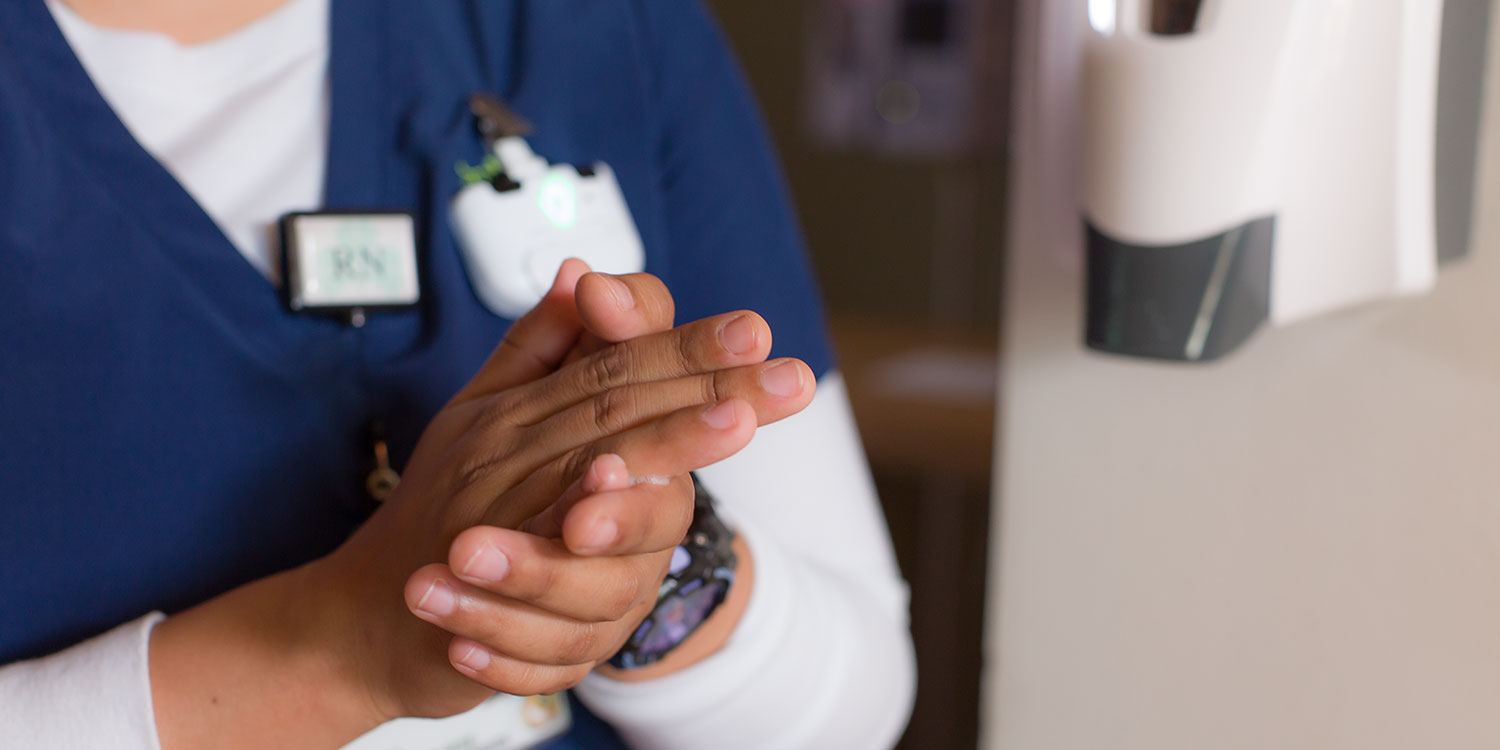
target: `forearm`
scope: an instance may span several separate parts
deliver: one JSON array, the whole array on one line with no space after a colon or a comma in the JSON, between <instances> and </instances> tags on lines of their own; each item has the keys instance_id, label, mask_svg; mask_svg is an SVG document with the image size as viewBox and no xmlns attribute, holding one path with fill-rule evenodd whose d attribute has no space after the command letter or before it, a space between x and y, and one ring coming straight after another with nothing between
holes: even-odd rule
<instances>
[{"instance_id":1,"label":"forearm","mask_svg":"<svg viewBox=\"0 0 1500 750\"><path fill-rule=\"evenodd\" d=\"M876 748L893 744L911 707L914 662L903 612L892 612L883 600L835 574L786 556L783 552L751 538L756 557L757 588L734 635L721 650L689 668L647 682L625 683L596 674L579 687L580 696L637 748L699 748L706 742L723 748Z\"/></svg>"},{"instance_id":2,"label":"forearm","mask_svg":"<svg viewBox=\"0 0 1500 750\"><path fill-rule=\"evenodd\" d=\"M733 546L737 559L734 584L724 601L698 629L658 663L637 669L621 670L606 664L596 668L595 672L620 682L639 682L656 679L682 671L710 657L724 647L734 633L743 617L754 589L754 564L750 549L742 535L735 538Z\"/></svg>"},{"instance_id":3,"label":"forearm","mask_svg":"<svg viewBox=\"0 0 1500 750\"><path fill-rule=\"evenodd\" d=\"M721 650L692 667L647 683L626 684L597 675L584 683L579 694L641 747L700 746L705 736L747 747L871 748L894 743L909 712L915 681L913 654L907 623L907 590L897 571L841 378L832 372L821 381L815 402L797 419L763 429L752 444L737 456L698 473L720 502L726 521L737 528L753 554L756 580L743 616Z\"/></svg>"},{"instance_id":4,"label":"forearm","mask_svg":"<svg viewBox=\"0 0 1500 750\"><path fill-rule=\"evenodd\" d=\"M245 585L161 622L152 633L149 654L152 701L163 750L186 748L336 748L380 724L382 717L347 665L352 663L343 650L355 647L352 629L341 625L329 604L340 594L318 580L315 566L306 566Z\"/></svg>"},{"instance_id":5,"label":"forearm","mask_svg":"<svg viewBox=\"0 0 1500 750\"><path fill-rule=\"evenodd\" d=\"M329 748L341 746L380 721L340 667L343 662L327 644L334 622L318 607L294 604L313 583L306 569L298 569L243 586L166 620L158 614L123 625L99 637L47 657L0 667L0 745L68 750L108 747L124 750L175 750L179 748Z\"/></svg>"}]
</instances>

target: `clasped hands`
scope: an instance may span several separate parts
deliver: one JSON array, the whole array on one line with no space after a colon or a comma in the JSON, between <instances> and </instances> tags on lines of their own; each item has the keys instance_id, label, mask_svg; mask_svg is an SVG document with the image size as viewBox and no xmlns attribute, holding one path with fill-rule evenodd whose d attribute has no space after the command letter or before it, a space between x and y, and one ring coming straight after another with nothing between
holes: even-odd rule
<instances>
[{"instance_id":1,"label":"clasped hands","mask_svg":"<svg viewBox=\"0 0 1500 750\"><path fill-rule=\"evenodd\" d=\"M380 717L450 715L472 707L496 691L518 694L552 693L573 686L618 649L653 606L673 548L681 541L691 520L693 491L688 473L733 455L748 443L757 427L800 412L811 401L815 385L811 369L795 358L767 362L772 334L762 317L742 310L673 327L673 299L659 280L644 274L616 277L588 273L582 262L568 261L538 307L515 324L475 377L450 401L424 432L393 496L344 546L320 562L325 587L343 598L349 632L345 653Z\"/></svg>"}]
</instances>

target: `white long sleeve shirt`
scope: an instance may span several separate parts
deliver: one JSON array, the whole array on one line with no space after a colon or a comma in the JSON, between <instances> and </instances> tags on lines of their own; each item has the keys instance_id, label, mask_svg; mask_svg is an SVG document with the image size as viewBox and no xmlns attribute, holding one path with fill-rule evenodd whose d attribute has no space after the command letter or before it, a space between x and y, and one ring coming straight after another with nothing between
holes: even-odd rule
<instances>
[{"instance_id":1,"label":"white long sleeve shirt","mask_svg":"<svg viewBox=\"0 0 1500 750\"><path fill-rule=\"evenodd\" d=\"M683 672L650 682L620 683L595 674L577 689L581 699L636 746L654 748L702 747L707 739L724 748L873 748L893 744L910 714L916 671L907 622L907 591L897 569L841 379L835 371L820 380L818 397L802 415L762 429L746 451L699 473L751 548L756 574L748 609L723 650ZM269 240L276 218L288 211L314 209L320 203L327 130L327 0L291 0L270 15L221 39L187 48L162 35L94 27L54 1L48 5L98 88L140 143L168 168L216 221L249 261L274 281L275 250ZM0 667L0 736L22 747L158 749L147 662L150 629L161 617L154 614L47 658ZM376 747L381 729L365 739Z\"/></svg>"}]
</instances>

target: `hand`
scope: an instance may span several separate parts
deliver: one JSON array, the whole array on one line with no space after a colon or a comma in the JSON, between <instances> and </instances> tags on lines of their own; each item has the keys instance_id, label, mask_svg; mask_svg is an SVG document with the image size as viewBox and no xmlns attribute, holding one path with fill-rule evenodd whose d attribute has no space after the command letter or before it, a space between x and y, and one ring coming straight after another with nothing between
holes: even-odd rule
<instances>
[{"instance_id":1,"label":"hand","mask_svg":"<svg viewBox=\"0 0 1500 750\"><path fill-rule=\"evenodd\" d=\"M621 455L633 472L674 474L733 451L756 425L800 410L810 400L813 382L804 364L790 361L774 370L791 389L761 387L770 336L759 316L730 314L665 332L672 315L670 296L652 277L583 276L575 263L535 312L518 322L479 373L428 427L393 498L339 550L313 563L245 584L168 618L152 631L148 652L153 706L163 748L317 748L342 745L393 716L456 714L483 699L490 691L450 666L449 634L412 616L402 595L409 576L427 563L458 559L449 552L463 531L481 523L502 531L530 521L533 531L557 515L534 517L536 509L565 507L558 533L573 553L586 546L585 531L613 519L620 532L616 558L657 545L656 529L673 530L672 509L684 514L688 501L681 485L641 485L631 490L591 492L613 484L583 485L564 495L600 455ZM573 612L577 602L605 598L600 582L618 595L630 576L573 575L543 549L529 555L525 537L491 538L513 570L490 595L515 601L481 603L500 608L523 604L550 612ZM500 656L527 649L504 636L475 631L473 639ZM717 428L701 417L710 402L730 402L734 419ZM619 305L610 291L617 280L635 304ZM675 486L677 494L644 500L629 493L667 492ZM500 685L510 678L476 671L477 678ZM539 649L524 658L529 665L545 660ZM696 433L706 439L671 442ZM634 337L614 345L610 337Z\"/></svg>"},{"instance_id":2,"label":"hand","mask_svg":"<svg viewBox=\"0 0 1500 750\"><path fill-rule=\"evenodd\" d=\"M775 421L806 407L814 381L805 365L792 359L763 365L771 334L757 314L731 313L606 346L566 336L572 322L559 310L568 295L562 281L534 312L517 323L480 372L430 424L407 467L402 483L384 507L342 547L319 564L320 588L337 595L345 657L383 716L452 714L469 708L497 688L519 693L569 683L608 648L621 622L645 614L641 604L665 568L665 553L682 537L692 506L684 473L725 458L745 445L757 424ZM430 606L448 601L426 595L439 572L430 568L408 585L408 576L428 562L453 559L458 534L482 523L497 551L508 544L512 574L489 590L460 580L444 580L454 602L443 626L486 648L490 666L474 672L484 687L466 678L449 663L459 659L448 635L411 617L406 605L427 597ZM605 454L618 455L636 473L678 478L665 485L644 484L598 495L591 487L561 525L561 543L503 534L548 509ZM580 321L639 309L642 328L670 313L670 298L657 280L643 275L615 278L590 274L579 281L575 309ZM592 546L591 533L612 522L619 532L613 543ZM609 552L610 557L569 561L563 551ZM611 626L561 628L562 618L587 622ZM588 600L612 605L588 613L577 607ZM535 581L549 578L556 593L538 592ZM575 360L552 373L537 377L569 356ZM415 600L401 592L427 583ZM623 290L634 305L619 305L615 293ZM791 386L769 391L762 383Z\"/></svg>"},{"instance_id":3,"label":"hand","mask_svg":"<svg viewBox=\"0 0 1500 750\"><path fill-rule=\"evenodd\" d=\"M553 693L572 687L616 652L653 607L674 547L680 543L692 518L692 479L682 473L663 484L638 482L617 454L601 455L570 495L582 500L569 515L567 536L586 540L581 549L558 538L489 526L477 526L460 534L450 549L448 564L432 564L418 571L407 583L406 602L416 615L453 634L447 655L457 670L492 690L521 695ZM573 534L578 518L622 519L628 526L582 524L583 533Z\"/></svg>"}]
</instances>

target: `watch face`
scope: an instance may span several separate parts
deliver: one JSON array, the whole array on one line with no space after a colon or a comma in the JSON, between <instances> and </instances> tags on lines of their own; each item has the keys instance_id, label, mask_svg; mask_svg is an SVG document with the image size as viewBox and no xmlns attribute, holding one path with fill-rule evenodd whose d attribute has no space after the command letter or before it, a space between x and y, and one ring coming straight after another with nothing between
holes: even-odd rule
<instances>
[{"instance_id":1,"label":"watch face","mask_svg":"<svg viewBox=\"0 0 1500 750\"><path fill-rule=\"evenodd\" d=\"M685 585L670 599L662 603L645 624L648 629L638 648L639 655L647 659L664 653L680 643L693 632L722 599L727 589L727 582L720 580L712 581L704 585L701 580L694 580Z\"/></svg>"},{"instance_id":2,"label":"watch face","mask_svg":"<svg viewBox=\"0 0 1500 750\"><path fill-rule=\"evenodd\" d=\"M678 545L673 551L669 567L669 575L676 576L682 573L688 566L691 562L691 555L684 546Z\"/></svg>"}]
</instances>

